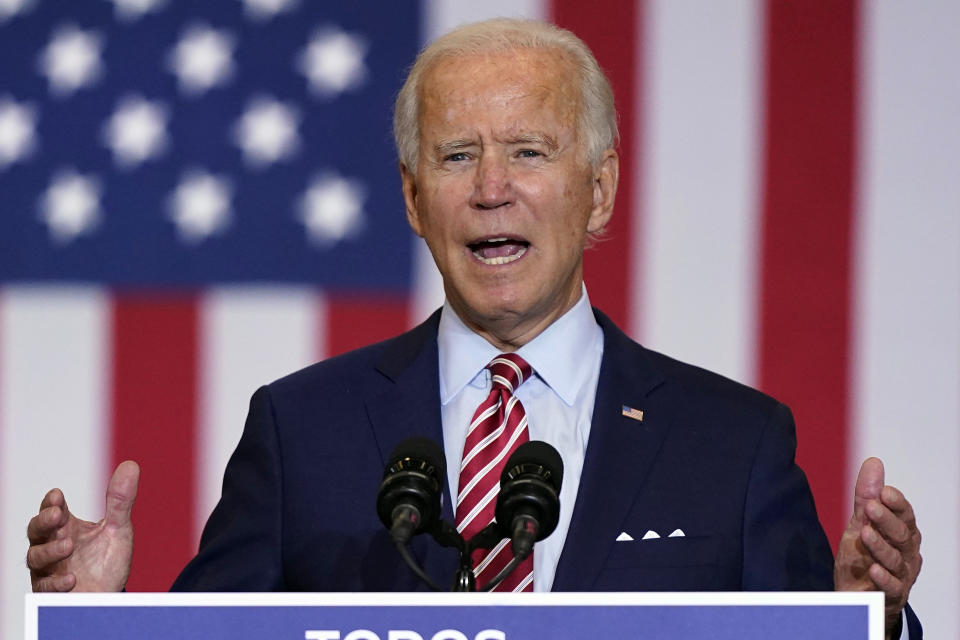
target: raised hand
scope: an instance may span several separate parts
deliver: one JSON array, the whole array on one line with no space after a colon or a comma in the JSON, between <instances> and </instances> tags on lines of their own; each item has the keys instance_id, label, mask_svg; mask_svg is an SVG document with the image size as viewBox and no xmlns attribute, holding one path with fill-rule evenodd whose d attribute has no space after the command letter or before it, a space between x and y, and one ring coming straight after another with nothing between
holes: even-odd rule
<instances>
[{"instance_id":1,"label":"raised hand","mask_svg":"<svg viewBox=\"0 0 960 640\"><path fill-rule=\"evenodd\" d=\"M884 484L884 466L878 458L869 458L862 465L856 482L853 515L839 543L835 565L834 577L836 590L853 591L882 590L887 598L885 610L887 637L894 637L899 633L902 610L906 604L909 593L918 576L922 562L920 551L921 534L917 528L912 506L900 491Z\"/></svg>"},{"instance_id":2,"label":"raised hand","mask_svg":"<svg viewBox=\"0 0 960 640\"><path fill-rule=\"evenodd\" d=\"M130 515L137 492L140 470L136 462L126 461L118 466L108 484L104 519L98 522L81 521L70 512L63 494L58 488L49 491L41 503L38 514L30 520L27 531L30 545L27 552L27 564L30 570L33 592L97 591L116 592L123 589L129 576L133 547L133 528Z\"/></svg>"}]
</instances>

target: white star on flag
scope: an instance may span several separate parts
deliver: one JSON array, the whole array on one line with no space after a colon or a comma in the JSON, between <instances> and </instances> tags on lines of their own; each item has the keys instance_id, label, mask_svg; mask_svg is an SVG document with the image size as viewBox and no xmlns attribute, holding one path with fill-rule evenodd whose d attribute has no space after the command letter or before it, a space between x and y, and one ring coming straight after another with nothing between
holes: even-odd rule
<instances>
[{"instance_id":1,"label":"white star on flag","mask_svg":"<svg viewBox=\"0 0 960 640\"><path fill-rule=\"evenodd\" d=\"M299 147L299 137L297 131L299 116L295 108L269 97L259 97L251 100L248 106L233 128L233 137L236 144L241 148L245 160L251 167L261 168L283 159L292 157Z\"/></svg>"},{"instance_id":2,"label":"white star on flag","mask_svg":"<svg viewBox=\"0 0 960 640\"><path fill-rule=\"evenodd\" d=\"M333 28L324 28L315 32L307 46L298 58L298 68L307 77L312 91L327 98L348 89L360 87L368 76L364 62L367 46L361 37Z\"/></svg>"},{"instance_id":3,"label":"white star on flag","mask_svg":"<svg viewBox=\"0 0 960 640\"><path fill-rule=\"evenodd\" d=\"M149 101L139 96L125 98L120 102L105 126L103 135L105 143L113 152L115 164L123 168L131 168L163 152L168 143L166 131L167 109L162 103Z\"/></svg>"},{"instance_id":4,"label":"white star on flag","mask_svg":"<svg viewBox=\"0 0 960 640\"><path fill-rule=\"evenodd\" d=\"M289 11L296 4L295 0L243 0L244 8L247 16L253 19L263 21L267 20L282 12Z\"/></svg>"},{"instance_id":5,"label":"white star on flag","mask_svg":"<svg viewBox=\"0 0 960 640\"><path fill-rule=\"evenodd\" d=\"M299 217L304 224L309 237L314 243L325 247L336 243L359 232L364 225L363 203L366 197L366 191L359 181L349 179L333 174L326 174L313 179L311 183L300 199L299 208Z\"/></svg>"},{"instance_id":6,"label":"white star on flag","mask_svg":"<svg viewBox=\"0 0 960 640\"><path fill-rule=\"evenodd\" d=\"M40 70L48 79L51 93L57 96L66 96L81 88L88 86L98 79L102 73L101 50L101 37L92 31L84 31L73 25L67 25L57 30L40 56L39 61Z\"/></svg>"},{"instance_id":7,"label":"white star on flag","mask_svg":"<svg viewBox=\"0 0 960 640\"><path fill-rule=\"evenodd\" d=\"M98 181L91 177L80 175L73 169L59 171L52 180L50 185L41 197L40 206L40 217L47 225L53 240L60 244L67 244L82 234L88 233L100 221L100 187Z\"/></svg>"},{"instance_id":8,"label":"white star on flag","mask_svg":"<svg viewBox=\"0 0 960 640\"><path fill-rule=\"evenodd\" d=\"M185 173L168 202L168 208L182 240L190 244L196 244L227 227L232 215L230 204L233 189L227 179L203 171L194 170Z\"/></svg>"},{"instance_id":9,"label":"white star on flag","mask_svg":"<svg viewBox=\"0 0 960 640\"><path fill-rule=\"evenodd\" d=\"M19 104L8 96L2 96L0 100L0 171L29 155L35 146L35 134L36 120L35 109L25 104Z\"/></svg>"},{"instance_id":10,"label":"white star on flag","mask_svg":"<svg viewBox=\"0 0 960 640\"><path fill-rule=\"evenodd\" d=\"M187 28L169 55L168 67L177 77L181 91L189 95L198 95L216 86L223 86L232 78L234 71L234 63L232 57L235 42L233 36L227 31L213 29L203 24L196 24Z\"/></svg>"},{"instance_id":11,"label":"white star on flag","mask_svg":"<svg viewBox=\"0 0 960 640\"><path fill-rule=\"evenodd\" d=\"M114 4L116 14L119 19L128 22L136 21L148 13L156 10L164 4L166 0L111 0Z\"/></svg>"},{"instance_id":12,"label":"white star on flag","mask_svg":"<svg viewBox=\"0 0 960 640\"><path fill-rule=\"evenodd\" d=\"M19 13L24 12L29 9L35 4L35 0L0 0L0 23L15 16Z\"/></svg>"}]
</instances>

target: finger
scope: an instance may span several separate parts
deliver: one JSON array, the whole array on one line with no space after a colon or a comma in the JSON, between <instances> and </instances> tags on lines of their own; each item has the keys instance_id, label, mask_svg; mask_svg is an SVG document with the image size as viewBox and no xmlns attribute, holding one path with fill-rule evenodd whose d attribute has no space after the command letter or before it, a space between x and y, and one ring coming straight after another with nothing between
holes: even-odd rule
<instances>
[{"instance_id":1,"label":"finger","mask_svg":"<svg viewBox=\"0 0 960 640\"><path fill-rule=\"evenodd\" d=\"M72 573L59 576L49 576L33 580L32 587L34 592L67 592L72 590L76 584L76 576Z\"/></svg>"},{"instance_id":2,"label":"finger","mask_svg":"<svg viewBox=\"0 0 960 640\"><path fill-rule=\"evenodd\" d=\"M74 545L72 540L67 538L59 540L55 540L39 545L33 545L28 548L26 561L29 568L33 571L43 572L49 567L55 563L65 559L71 555L74 549Z\"/></svg>"},{"instance_id":3,"label":"finger","mask_svg":"<svg viewBox=\"0 0 960 640\"><path fill-rule=\"evenodd\" d=\"M64 509L58 506L52 506L44 509L30 520L28 524L27 531L28 539L31 544L37 544L45 542L55 535L58 529L64 526L68 521L68 512Z\"/></svg>"},{"instance_id":4,"label":"finger","mask_svg":"<svg viewBox=\"0 0 960 640\"><path fill-rule=\"evenodd\" d=\"M884 485L884 468L882 463L878 458L872 457L864 461L859 471L855 487L853 520L860 523L866 522L863 510L868 501L879 499L881 491Z\"/></svg>"},{"instance_id":5,"label":"finger","mask_svg":"<svg viewBox=\"0 0 960 640\"><path fill-rule=\"evenodd\" d=\"M121 463L115 471L108 484L106 499L105 525L117 527L129 525L130 515L137 493L140 471L138 464L129 460Z\"/></svg>"},{"instance_id":6,"label":"finger","mask_svg":"<svg viewBox=\"0 0 960 640\"><path fill-rule=\"evenodd\" d=\"M59 506L66 507L66 503L65 498L62 492L59 488L54 488L47 492L40 504L39 511L51 506Z\"/></svg>"},{"instance_id":7,"label":"finger","mask_svg":"<svg viewBox=\"0 0 960 640\"><path fill-rule=\"evenodd\" d=\"M865 512L872 526L887 540L899 549L907 549L911 544L913 539L912 532L904 521L882 503L878 501L870 501L865 508Z\"/></svg>"},{"instance_id":8,"label":"finger","mask_svg":"<svg viewBox=\"0 0 960 640\"><path fill-rule=\"evenodd\" d=\"M883 591L888 601L898 602L902 602L906 600L906 594L903 582L877 563L870 567L869 576L879 590Z\"/></svg>"},{"instance_id":9,"label":"finger","mask_svg":"<svg viewBox=\"0 0 960 640\"><path fill-rule=\"evenodd\" d=\"M861 540L871 556L873 564L879 564L894 576L901 579L906 577L907 569L903 555L900 550L891 544L871 526L867 524L861 532Z\"/></svg>"},{"instance_id":10,"label":"finger","mask_svg":"<svg viewBox=\"0 0 960 640\"><path fill-rule=\"evenodd\" d=\"M883 504L889 508L894 513L912 530L916 530L916 521L914 512L911 504L900 490L892 486L885 486L881 492L880 498Z\"/></svg>"}]
</instances>

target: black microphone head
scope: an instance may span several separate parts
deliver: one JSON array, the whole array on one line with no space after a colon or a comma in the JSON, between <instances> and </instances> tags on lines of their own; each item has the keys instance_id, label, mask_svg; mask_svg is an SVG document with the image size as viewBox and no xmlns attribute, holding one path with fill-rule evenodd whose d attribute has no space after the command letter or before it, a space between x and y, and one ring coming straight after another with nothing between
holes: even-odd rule
<instances>
[{"instance_id":1,"label":"black microphone head","mask_svg":"<svg viewBox=\"0 0 960 640\"><path fill-rule=\"evenodd\" d=\"M443 450L437 443L427 437L411 437L399 443L390 454L385 472L385 477L394 465L410 468L411 463L419 464L424 471L430 474L435 474L442 485L446 476L445 457Z\"/></svg>"},{"instance_id":2,"label":"black microphone head","mask_svg":"<svg viewBox=\"0 0 960 640\"><path fill-rule=\"evenodd\" d=\"M559 496L563 473L562 459L555 448L543 441L530 441L519 446L510 457L501 475L500 490L495 509L495 518L503 537L513 537L517 518L528 518L536 522L537 531L535 539L527 542L539 541L551 534L558 524L560 507Z\"/></svg>"},{"instance_id":3,"label":"black microphone head","mask_svg":"<svg viewBox=\"0 0 960 640\"><path fill-rule=\"evenodd\" d=\"M518 477L523 473L534 473L541 479L549 483L558 494L562 485L563 471L563 464L561 456L553 446L543 441L528 441L517 448L508 460L501 475L501 486Z\"/></svg>"},{"instance_id":4,"label":"black microphone head","mask_svg":"<svg viewBox=\"0 0 960 640\"><path fill-rule=\"evenodd\" d=\"M441 496L446 474L444 453L440 446L427 438L415 437L403 441L395 447L388 460L378 492L376 508L379 518L386 527L392 530L398 513L409 513L409 524L415 527L408 532L414 535L430 529L439 522L441 510Z\"/></svg>"}]
</instances>

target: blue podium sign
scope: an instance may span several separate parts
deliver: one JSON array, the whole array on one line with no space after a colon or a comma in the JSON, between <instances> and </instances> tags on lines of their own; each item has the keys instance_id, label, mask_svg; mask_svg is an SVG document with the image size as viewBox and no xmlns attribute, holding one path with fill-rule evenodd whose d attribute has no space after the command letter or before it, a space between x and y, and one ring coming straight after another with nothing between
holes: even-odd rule
<instances>
[{"instance_id":1,"label":"blue podium sign","mask_svg":"<svg viewBox=\"0 0 960 640\"><path fill-rule=\"evenodd\" d=\"M883 596L879 593L598 593L490 594L28 594L26 602L26 640L129 640L581 640L597 638L638 638L657 640L875 640L883 639Z\"/></svg>"}]
</instances>

